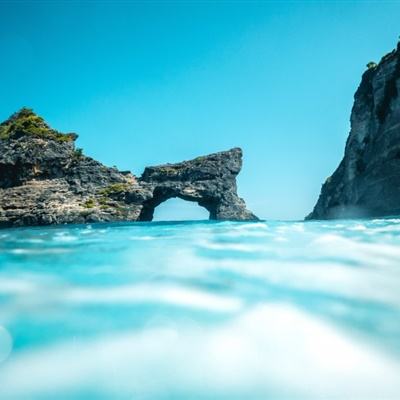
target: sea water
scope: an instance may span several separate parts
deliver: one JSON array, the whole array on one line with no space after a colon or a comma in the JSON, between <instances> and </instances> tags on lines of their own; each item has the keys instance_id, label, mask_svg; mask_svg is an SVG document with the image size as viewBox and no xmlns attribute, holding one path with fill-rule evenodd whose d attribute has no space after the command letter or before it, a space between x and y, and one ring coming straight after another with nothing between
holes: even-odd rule
<instances>
[{"instance_id":1,"label":"sea water","mask_svg":"<svg viewBox=\"0 0 400 400\"><path fill-rule=\"evenodd\" d=\"M270 221L251 223L212 222L95 224L41 228L6 229L0 231L0 399L371 399L400 399L400 219L372 220L317 222L288 222Z\"/></svg>"}]
</instances>

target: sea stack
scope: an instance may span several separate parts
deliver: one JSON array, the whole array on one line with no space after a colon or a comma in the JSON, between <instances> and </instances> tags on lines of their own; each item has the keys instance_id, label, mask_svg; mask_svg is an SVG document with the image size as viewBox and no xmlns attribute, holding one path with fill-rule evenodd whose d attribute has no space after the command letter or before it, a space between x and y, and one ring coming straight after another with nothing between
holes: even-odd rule
<instances>
[{"instance_id":1,"label":"sea stack","mask_svg":"<svg viewBox=\"0 0 400 400\"><path fill-rule=\"evenodd\" d=\"M352 218L400 215L400 71L400 43L397 48L383 57L379 63L370 62L357 90L351 115L351 130L346 144L344 157L335 172L323 184L318 201L310 215L305 219L319 219Z\"/></svg>"},{"instance_id":2,"label":"sea stack","mask_svg":"<svg viewBox=\"0 0 400 400\"><path fill-rule=\"evenodd\" d=\"M116 168L110 168L83 154L82 150L75 147L76 134L72 133L65 134L52 129L44 120L30 109L24 108L0 124L0 227L26 226L74 223L124 221L152 221L154 207L173 196L196 202L210 211L210 219L219 220L256 220L256 216L246 209L244 201L238 197L236 189L236 177L242 167L242 152L238 148L197 158L191 161L146 168L142 177L138 178L129 171L120 171Z\"/></svg>"}]
</instances>

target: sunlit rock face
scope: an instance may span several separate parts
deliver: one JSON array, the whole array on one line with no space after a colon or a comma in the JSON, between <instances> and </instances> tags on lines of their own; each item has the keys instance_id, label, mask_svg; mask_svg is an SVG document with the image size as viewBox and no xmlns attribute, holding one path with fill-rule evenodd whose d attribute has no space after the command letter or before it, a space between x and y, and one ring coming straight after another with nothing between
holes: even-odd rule
<instances>
[{"instance_id":1,"label":"sunlit rock face","mask_svg":"<svg viewBox=\"0 0 400 400\"><path fill-rule=\"evenodd\" d=\"M400 43L396 49L384 56L378 65L371 63L368 70L364 73L360 86L356 92L351 117L351 130L346 145L344 157L339 166L332 176L328 178L322 187L321 193L315 208L307 219L326 219L348 217L362 217L396 215L400 214L400 82Z\"/></svg>"},{"instance_id":2,"label":"sunlit rock face","mask_svg":"<svg viewBox=\"0 0 400 400\"><path fill-rule=\"evenodd\" d=\"M257 220L256 216L247 210L244 201L237 194L236 177L242 168L242 151L238 147L230 150L196 158L192 160L174 164L168 164L146 168L139 182L151 190L152 196L143 203L143 208L139 220L148 221L152 220L155 207L172 197L176 197L197 203L208 210L210 214L210 219L217 220Z\"/></svg>"},{"instance_id":3,"label":"sunlit rock face","mask_svg":"<svg viewBox=\"0 0 400 400\"><path fill-rule=\"evenodd\" d=\"M254 215L247 211L242 200L237 196L235 178L241 167L241 152L238 148L231 151L194 160L181 169L177 169L177 165L169 167L180 172L172 178L166 167L148 168L140 181L130 172L107 167L89 157L85 156L80 149L75 148L76 133L63 134L53 129L40 117L25 107L0 125L0 227L95 222L151 220L155 206L170 197L180 197L186 200L195 201L210 210L210 219L255 219Z\"/></svg>"}]
</instances>

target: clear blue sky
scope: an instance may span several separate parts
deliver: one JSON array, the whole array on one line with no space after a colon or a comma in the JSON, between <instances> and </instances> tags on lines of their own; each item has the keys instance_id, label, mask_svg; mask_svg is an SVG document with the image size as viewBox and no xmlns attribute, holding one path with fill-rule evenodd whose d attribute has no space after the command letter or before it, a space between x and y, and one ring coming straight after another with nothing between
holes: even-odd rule
<instances>
[{"instance_id":1,"label":"clear blue sky","mask_svg":"<svg viewBox=\"0 0 400 400\"><path fill-rule=\"evenodd\" d=\"M304 217L316 202L322 181L333 172L341 158L349 128L349 119L353 97L366 63L380 58L395 47L400 30L400 3L396 1L157 1L45 1L9 1L0 2L0 120L4 119L22 106L30 106L60 131L76 131L79 135L78 144L86 153L109 165L116 165L140 175L146 165L177 161L238 146L244 149L244 167L239 178L239 191L254 212L264 218L295 219ZM172 204L170 210L179 210Z\"/></svg>"}]
</instances>

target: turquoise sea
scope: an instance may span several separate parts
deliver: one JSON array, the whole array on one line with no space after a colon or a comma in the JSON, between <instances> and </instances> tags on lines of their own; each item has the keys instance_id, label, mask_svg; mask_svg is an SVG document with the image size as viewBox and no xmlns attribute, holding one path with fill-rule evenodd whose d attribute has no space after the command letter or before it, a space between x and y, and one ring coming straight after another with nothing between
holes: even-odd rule
<instances>
[{"instance_id":1,"label":"turquoise sea","mask_svg":"<svg viewBox=\"0 0 400 400\"><path fill-rule=\"evenodd\" d=\"M253 223L211 222L95 224L39 228L6 229L0 231L0 399L351 399L400 399L400 219L389 219L318 222L291 222L269 221Z\"/></svg>"}]
</instances>

